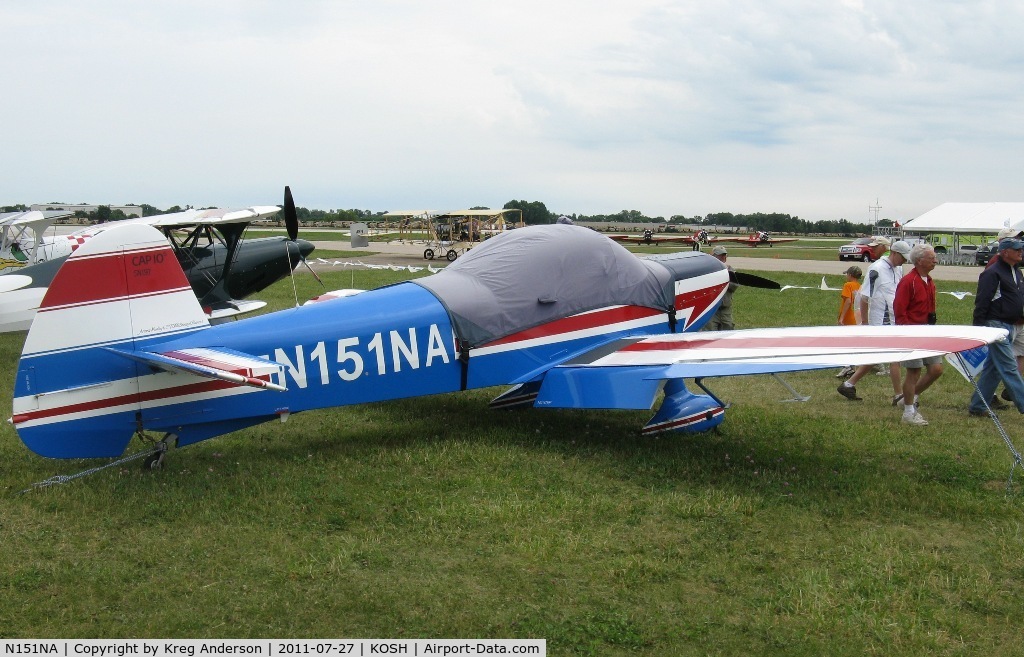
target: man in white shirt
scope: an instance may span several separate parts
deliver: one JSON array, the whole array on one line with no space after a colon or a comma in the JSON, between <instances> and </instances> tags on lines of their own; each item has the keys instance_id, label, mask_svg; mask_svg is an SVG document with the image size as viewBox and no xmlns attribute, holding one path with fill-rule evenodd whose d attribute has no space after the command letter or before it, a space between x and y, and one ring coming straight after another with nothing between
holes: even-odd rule
<instances>
[{"instance_id":1,"label":"man in white shirt","mask_svg":"<svg viewBox=\"0 0 1024 657\"><path fill-rule=\"evenodd\" d=\"M900 240L891 245L888 257L878 259L869 267L865 282L861 289L861 315L863 323L876 326L896 324L893 304L897 286L903 275L903 264L908 261L911 248L907 242ZM864 375L873 369L872 365L859 366L851 377L837 388L838 393L850 400L861 400L856 391L855 385ZM892 404L896 405L902 398L901 370L899 363L890 363L889 368L893 391ZM877 244L880 248L889 247L889 239L879 236L868 245L875 249Z\"/></svg>"}]
</instances>

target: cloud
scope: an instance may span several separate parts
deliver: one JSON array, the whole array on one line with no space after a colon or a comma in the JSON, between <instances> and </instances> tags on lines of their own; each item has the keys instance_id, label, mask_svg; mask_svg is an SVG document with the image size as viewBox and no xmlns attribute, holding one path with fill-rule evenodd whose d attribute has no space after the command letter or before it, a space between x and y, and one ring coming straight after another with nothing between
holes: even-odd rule
<instances>
[{"instance_id":1,"label":"cloud","mask_svg":"<svg viewBox=\"0 0 1024 657\"><path fill-rule=\"evenodd\" d=\"M910 217L948 200L1015 200L1023 129L1017 115L1023 9L1009 2L796 2L534 1L483 4L462 1L137 3L110 0L85 4L43 0L0 4L0 33L6 57L0 81L9 92L0 112L6 130L0 204L46 200L214 204L273 203L285 182L295 187L300 204L327 208L498 205L514 197L541 200L557 211L590 213L637 209L651 215L781 210L810 218L863 218L877 196L894 216Z\"/></svg>"}]
</instances>

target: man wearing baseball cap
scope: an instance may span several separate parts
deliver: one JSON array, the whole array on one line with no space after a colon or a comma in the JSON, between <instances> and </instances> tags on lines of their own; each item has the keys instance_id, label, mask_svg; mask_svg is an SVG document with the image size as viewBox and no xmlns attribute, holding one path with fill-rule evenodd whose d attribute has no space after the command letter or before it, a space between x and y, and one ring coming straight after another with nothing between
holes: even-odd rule
<instances>
[{"instance_id":1,"label":"man wearing baseball cap","mask_svg":"<svg viewBox=\"0 0 1024 657\"><path fill-rule=\"evenodd\" d=\"M1005 237L998 242L998 260L983 270L979 277L972 324L1006 329L1009 334L1007 340L1001 340L989 345L988 354L969 404L969 414L976 416L985 415L989 406L984 400L991 399L999 380L1003 381L1020 413L1024 413L1024 381L1021 377L1011 345L1014 339L1024 324L1024 278L1017 266L1024 258L1024 242L1014 237Z\"/></svg>"},{"instance_id":2,"label":"man wearing baseball cap","mask_svg":"<svg viewBox=\"0 0 1024 657\"><path fill-rule=\"evenodd\" d=\"M891 246L891 241L887 237L881 236L874 236L867 246L874 248L874 247L883 246L886 250ZM884 249L881 253L885 253Z\"/></svg>"},{"instance_id":3,"label":"man wearing baseball cap","mask_svg":"<svg viewBox=\"0 0 1024 657\"><path fill-rule=\"evenodd\" d=\"M861 314L867 325L892 325L896 323L893 308L896 288L903 275L903 264L908 261L911 248L907 242L901 240L891 244L889 257L877 259L869 268L866 281L861 289ZM851 377L837 388L838 393L850 400L862 400L857 394L855 385L863 376L873 369L874 365L864 365L858 367ZM902 398L901 367L899 363L890 363L890 377L893 389L892 405L896 405ZM869 245L873 248L883 248L889 245L889 239L877 236Z\"/></svg>"}]
</instances>

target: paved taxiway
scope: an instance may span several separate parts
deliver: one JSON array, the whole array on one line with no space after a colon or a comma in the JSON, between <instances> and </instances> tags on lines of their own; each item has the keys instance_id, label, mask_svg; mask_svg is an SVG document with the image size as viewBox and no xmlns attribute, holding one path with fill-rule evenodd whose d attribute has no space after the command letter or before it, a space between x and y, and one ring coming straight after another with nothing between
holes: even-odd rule
<instances>
[{"instance_id":1,"label":"paved taxiway","mask_svg":"<svg viewBox=\"0 0 1024 657\"><path fill-rule=\"evenodd\" d=\"M742 246L730 248L728 262L734 269L765 272L774 271L809 273L840 276L852 264L856 264L866 271L868 263L856 263L835 261L822 261L778 258L744 257L738 254L749 248ZM382 242L374 242L365 250L368 255L357 258L373 264L424 265L428 262L422 256L425 245L416 243ZM933 275L936 280L956 281L976 283L981 269L975 266L940 266L935 267ZM364 249L352 249L349 242L345 241L313 241L314 246L318 249L327 250L362 251ZM430 262L436 266L443 266L449 263L442 258ZM310 260L315 260L317 255L315 250ZM909 265L904 268L909 271Z\"/></svg>"}]
</instances>

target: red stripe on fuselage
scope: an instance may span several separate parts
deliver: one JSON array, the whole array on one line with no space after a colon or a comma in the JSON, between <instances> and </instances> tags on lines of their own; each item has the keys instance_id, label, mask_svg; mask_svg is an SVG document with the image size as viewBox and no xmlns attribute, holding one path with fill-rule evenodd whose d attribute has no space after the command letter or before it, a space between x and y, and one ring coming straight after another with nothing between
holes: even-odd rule
<instances>
[{"instance_id":1,"label":"red stripe on fuselage","mask_svg":"<svg viewBox=\"0 0 1024 657\"><path fill-rule=\"evenodd\" d=\"M662 314L660 310L636 306L621 306L568 317L554 321L513 334L486 344L488 347L585 330L605 325L626 322Z\"/></svg>"},{"instance_id":2,"label":"red stripe on fuselage","mask_svg":"<svg viewBox=\"0 0 1024 657\"><path fill-rule=\"evenodd\" d=\"M100 410L124 405L166 400L189 395L214 392L232 388L238 388L239 384L222 380L214 379L206 381L142 393L136 393L49 409L44 409L20 414L14 417L13 421L15 425L29 421ZM264 381L269 381L269 375L254 378Z\"/></svg>"},{"instance_id":3,"label":"red stripe on fuselage","mask_svg":"<svg viewBox=\"0 0 1024 657\"><path fill-rule=\"evenodd\" d=\"M665 314L662 310L637 306L619 306L580 314L560 319L507 336L484 345L488 347L559 335L642 319ZM722 284L696 290L676 296L675 303L677 310L695 308L694 316L703 313L727 284ZM691 324L695 317L690 317Z\"/></svg>"},{"instance_id":4,"label":"red stripe on fuselage","mask_svg":"<svg viewBox=\"0 0 1024 657\"><path fill-rule=\"evenodd\" d=\"M189 283L169 246L165 245L90 256L69 258L59 271L42 302L41 309L90 304L133 296L152 295L189 287Z\"/></svg>"}]
</instances>

